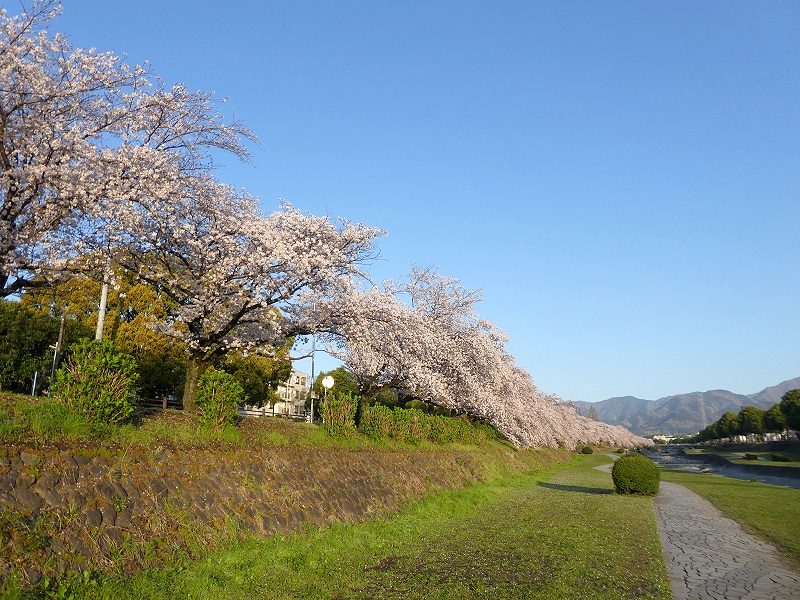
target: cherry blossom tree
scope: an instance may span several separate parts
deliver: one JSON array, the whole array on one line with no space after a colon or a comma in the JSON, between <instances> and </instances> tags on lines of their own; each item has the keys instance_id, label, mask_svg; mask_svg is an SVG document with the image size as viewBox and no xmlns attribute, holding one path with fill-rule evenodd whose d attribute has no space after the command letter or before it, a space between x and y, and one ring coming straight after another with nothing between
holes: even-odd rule
<instances>
[{"instance_id":1,"label":"cherry blossom tree","mask_svg":"<svg viewBox=\"0 0 800 600\"><path fill-rule=\"evenodd\" d=\"M213 95L189 91L181 84L169 88L145 66L131 66L113 54L73 48L64 35L48 33L48 25L61 9L53 0L34 0L29 10L18 16L9 16L5 9L0 10L0 257L0 297L5 297L33 284L33 275L42 286L81 250L81 241L91 232L94 219L125 209L127 204L172 197L185 183L184 179L206 173L215 166L209 150L220 149L247 160L245 141L254 139L253 134L236 119L226 122L216 110Z\"/></svg>"},{"instance_id":2,"label":"cherry blossom tree","mask_svg":"<svg viewBox=\"0 0 800 600\"><path fill-rule=\"evenodd\" d=\"M98 239L112 238L118 263L171 299L173 307L160 329L186 342L189 355L183 408L192 409L198 379L205 369L231 350L268 352L295 336L310 333L321 325L305 314L303 320L293 319L293 308L305 290L327 299L339 280L365 277L364 265L375 256L373 241L383 231L342 220L335 224L328 218L306 214L285 203L280 210L266 216L259 212L255 198L237 192L230 187L204 178L193 188L187 186L180 195L167 204L147 203L120 217L125 226L110 218L98 230Z\"/></svg>"},{"instance_id":3,"label":"cherry blossom tree","mask_svg":"<svg viewBox=\"0 0 800 600\"><path fill-rule=\"evenodd\" d=\"M485 419L510 441L520 447L565 445L573 448L580 442L606 442L626 446L648 443L623 429L581 417L558 398L544 394L537 388L528 372L518 366L505 347L507 339L504 333L475 314L475 304L481 300L480 291L464 289L457 280L441 276L435 269L414 269L406 283L388 282L364 291L352 286L347 294L339 293L338 305L326 307L329 324L329 352L341 360L352 373L366 399L387 387L401 388L439 406Z\"/></svg>"},{"instance_id":4,"label":"cherry blossom tree","mask_svg":"<svg viewBox=\"0 0 800 600\"><path fill-rule=\"evenodd\" d=\"M160 328L186 342L190 353L184 402L191 408L197 379L205 367L230 349L264 348L306 330L280 315L306 287L322 294L336 277L361 277L360 265L373 253L372 240L381 232L364 226L305 215L288 206L268 217L259 214L256 199L216 180L211 173L214 166L210 151L218 148L247 160L245 141L255 138L239 121L226 122L216 110L213 96L201 92L191 93L180 85L169 88L146 67L128 65L113 54L74 49L62 35L49 35L47 26L61 8L51 0L35 0L28 12L14 18L0 11L0 192L4 196L0 217L0 294L5 297L29 285L47 285L58 272L96 268L110 258L170 298L174 307Z\"/></svg>"}]
</instances>

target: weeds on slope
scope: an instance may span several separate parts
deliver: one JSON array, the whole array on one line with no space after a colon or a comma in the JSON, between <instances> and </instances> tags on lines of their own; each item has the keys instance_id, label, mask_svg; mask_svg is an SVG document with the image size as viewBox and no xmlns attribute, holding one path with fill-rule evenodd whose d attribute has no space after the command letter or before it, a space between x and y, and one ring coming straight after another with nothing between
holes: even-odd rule
<instances>
[{"instance_id":1,"label":"weeds on slope","mask_svg":"<svg viewBox=\"0 0 800 600\"><path fill-rule=\"evenodd\" d=\"M392 518L354 526L338 525L322 530L310 529L302 535L253 540L218 551L197 562L187 562L127 580L77 582L63 594L86 599L166 598L225 599L432 599L436 600L489 598L496 599L669 599L670 593L650 498L614 495L610 475L592 468L609 460L598 455L581 457L576 462L532 475L520 475L458 491L445 492L416 505Z\"/></svg>"}]
</instances>

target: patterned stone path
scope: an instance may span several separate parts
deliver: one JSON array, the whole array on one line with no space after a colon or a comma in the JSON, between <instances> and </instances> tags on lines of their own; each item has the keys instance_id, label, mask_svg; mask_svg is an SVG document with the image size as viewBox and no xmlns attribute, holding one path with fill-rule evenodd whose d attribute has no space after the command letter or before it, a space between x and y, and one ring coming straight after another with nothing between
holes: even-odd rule
<instances>
[{"instance_id":1,"label":"patterned stone path","mask_svg":"<svg viewBox=\"0 0 800 600\"><path fill-rule=\"evenodd\" d=\"M787 600L800 599L800 574L784 561L773 546L744 531L738 523L726 517L707 500L686 488L677 484L662 481L654 502L659 531L675 600Z\"/></svg>"},{"instance_id":2,"label":"patterned stone path","mask_svg":"<svg viewBox=\"0 0 800 600\"><path fill-rule=\"evenodd\" d=\"M800 573L785 561L772 545L748 533L735 521L726 517L712 504L701 496L678 484L662 481L654 501L655 513L674 600L800 600ZM610 473L613 465L607 464L596 468ZM607 455L615 461L619 456Z\"/></svg>"}]
</instances>

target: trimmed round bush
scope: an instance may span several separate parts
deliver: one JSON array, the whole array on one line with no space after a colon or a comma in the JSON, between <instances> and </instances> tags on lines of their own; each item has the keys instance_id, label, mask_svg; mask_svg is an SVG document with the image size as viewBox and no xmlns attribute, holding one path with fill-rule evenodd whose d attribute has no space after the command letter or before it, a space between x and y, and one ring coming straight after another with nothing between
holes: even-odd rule
<instances>
[{"instance_id":1,"label":"trimmed round bush","mask_svg":"<svg viewBox=\"0 0 800 600\"><path fill-rule=\"evenodd\" d=\"M592 448L588 446L584 446L581 451L582 454L593 454L593 452L594 452Z\"/></svg>"},{"instance_id":2,"label":"trimmed round bush","mask_svg":"<svg viewBox=\"0 0 800 600\"><path fill-rule=\"evenodd\" d=\"M660 480L660 472L657 466L649 459L643 455L634 453L623 455L615 461L612 470L612 477L617 493L624 494L653 495L658 492Z\"/></svg>"}]
</instances>

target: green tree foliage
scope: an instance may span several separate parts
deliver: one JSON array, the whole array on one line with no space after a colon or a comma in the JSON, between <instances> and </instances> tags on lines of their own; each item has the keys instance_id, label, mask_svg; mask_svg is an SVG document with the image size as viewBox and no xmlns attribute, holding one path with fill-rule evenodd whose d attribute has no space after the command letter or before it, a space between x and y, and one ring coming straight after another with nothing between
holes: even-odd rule
<instances>
[{"instance_id":1,"label":"green tree foliage","mask_svg":"<svg viewBox=\"0 0 800 600\"><path fill-rule=\"evenodd\" d=\"M39 373L37 380L37 388L41 389L50 376L53 358L53 348L59 336L60 319L42 313L32 309L19 302L1 300L0 305L0 389L23 393L31 392L35 371ZM91 336L91 330L73 319L66 319L64 346L77 342L82 337Z\"/></svg>"},{"instance_id":2,"label":"green tree foliage","mask_svg":"<svg viewBox=\"0 0 800 600\"><path fill-rule=\"evenodd\" d=\"M412 399L405 403L404 406L407 409L417 410L424 413L429 413L431 410L431 405L421 400L417 399Z\"/></svg>"},{"instance_id":3,"label":"green tree foliage","mask_svg":"<svg viewBox=\"0 0 800 600\"><path fill-rule=\"evenodd\" d=\"M209 367L199 379L196 400L197 405L200 410L199 419L202 424L210 426L218 430L228 425L233 424L237 415L237 405L244 403L247 399L240 383L234 376L224 371Z\"/></svg>"},{"instance_id":4,"label":"green tree foliage","mask_svg":"<svg viewBox=\"0 0 800 600\"><path fill-rule=\"evenodd\" d=\"M276 351L275 357L269 357L256 354L249 354L245 356L240 352L232 352L228 354L222 365L223 369L236 377L246 394L248 404L260 407L265 406L273 406L279 399L276 392L278 385L283 383L290 377L292 370L291 362L288 358L288 345Z\"/></svg>"},{"instance_id":5,"label":"green tree foliage","mask_svg":"<svg viewBox=\"0 0 800 600\"><path fill-rule=\"evenodd\" d=\"M339 367L333 371L320 373L316 378L313 384L312 389L322 398L325 394L325 389L322 385L322 380L327 376L332 376L334 379L334 384L328 394L343 395L349 394L354 397L360 397L361 395L359 388L352 374L343 367Z\"/></svg>"},{"instance_id":6,"label":"green tree foliage","mask_svg":"<svg viewBox=\"0 0 800 600\"><path fill-rule=\"evenodd\" d=\"M157 398L166 395L179 395L182 391L185 379L186 363L185 349L183 344L158 332L151 328L152 318L146 315L137 315L130 323L124 322L120 324L114 342L118 347L136 358L139 370L141 396L148 398Z\"/></svg>"},{"instance_id":7,"label":"green tree foliage","mask_svg":"<svg viewBox=\"0 0 800 600\"><path fill-rule=\"evenodd\" d=\"M55 316L64 315L85 325L94 332L96 327L101 288L101 284L97 281L83 277L75 277L54 287L47 288L35 287L25 291L19 299L22 304L43 313ZM108 313L113 315L113 307L118 304L120 293L125 293L115 285L109 290L108 301ZM106 319L104 337L107 337L113 324L113 319Z\"/></svg>"},{"instance_id":8,"label":"green tree foliage","mask_svg":"<svg viewBox=\"0 0 800 600\"><path fill-rule=\"evenodd\" d=\"M739 426L738 433L743 435L752 434L760 434L764 433L764 415L765 411L755 406L744 406L738 416Z\"/></svg>"},{"instance_id":9,"label":"green tree foliage","mask_svg":"<svg viewBox=\"0 0 800 600\"><path fill-rule=\"evenodd\" d=\"M374 394L370 402L371 405L382 405L391 408L400 407L404 405L404 398L401 398L396 390L388 388L384 388Z\"/></svg>"},{"instance_id":10,"label":"green tree foliage","mask_svg":"<svg viewBox=\"0 0 800 600\"><path fill-rule=\"evenodd\" d=\"M114 423L125 419L132 413L137 399L136 386L139 377L135 360L132 356L122 353L109 342L84 339L70 347L70 353L63 367L57 371L55 381L52 387L53 398L65 405L82 413L90 422L103 423Z\"/></svg>"},{"instance_id":11,"label":"green tree foliage","mask_svg":"<svg viewBox=\"0 0 800 600\"><path fill-rule=\"evenodd\" d=\"M796 389L787 392L782 398L779 406L782 413L786 419L786 426L790 429L797 431L800 430L800 389Z\"/></svg>"},{"instance_id":12,"label":"green tree foliage","mask_svg":"<svg viewBox=\"0 0 800 600\"><path fill-rule=\"evenodd\" d=\"M786 429L787 425L786 416L781 412L780 403L774 405L765 412L763 421L764 425L764 430L767 432L780 432Z\"/></svg>"},{"instance_id":13,"label":"green tree foliage","mask_svg":"<svg viewBox=\"0 0 800 600\"><path fill-rule=\"evenodd\" d=\"M728 411L722 415L718 421L713 426L713 428L715 435L714 437L718 439L738 435L740 431L740 422L739 415L730 411Z\"/></svg>"},{"instance_id":14,"label":"green tree foliage","mask_svg":"<svg viewBox=\"0 0 800 600\"><path fill-rule=\"evenodd\" d=\"M655 495L658 491L660 480L660 472L657 466L648 458L640 454L633 453L621 456L615 462L612 469L612 478L617 492L622 494Z\"/></svg>"},{"instance_id":15,"label":"green tree foliage","mask_svg":"<svg viewBox=\"0 0 800 600\"><path fill-rule=\"evenodd\" d=\"M185 344L158 331L159 324L166 317L170 302L153 287L135 280L131 275L118 270L114 275L114 284L110 287L107 306L107 314L104 324L103 339L112 341L116 347L135 358L138 366L140 392L143 397L154 398L169 394L180 394L184 384L187 361ZM34 289L22 295L20 303L41 313L54 316L66 315L69 319L81 323L83 330L95 332L101 289L101 284L96 280L76 277L54 288L40 290Z\"/></svg>"}]
</instances>

